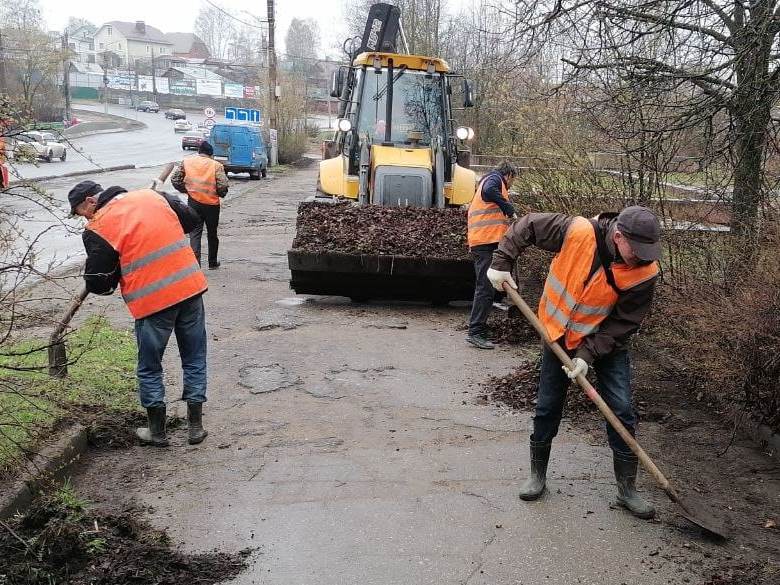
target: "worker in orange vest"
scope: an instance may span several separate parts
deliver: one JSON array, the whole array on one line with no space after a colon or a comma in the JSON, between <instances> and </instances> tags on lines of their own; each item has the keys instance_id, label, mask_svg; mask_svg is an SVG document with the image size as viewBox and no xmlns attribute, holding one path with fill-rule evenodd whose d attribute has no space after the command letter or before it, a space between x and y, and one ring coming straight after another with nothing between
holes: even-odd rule
<instances>
[{"instance_id":1,"label":"worker in orange vest","mask_svg":"<svg viewBox=\"0 0 780 585\"><path fill-rule=\"evenodd\" d=\"M533 430L530 440L531 475L521 489L520 499L535 500L545 492L546 474L552 440L557 434L570 381L594 368L602 397L629 431L634 434L637 420L633 406L630 382L630 364L627 346L630 336L637 331L650 308L661 256L660 223L652 211L642 206L630 206L618 213L604 213L593 219L556 213L530 213L514 223L500 242L487 275L496 289L503 290L504 282L517 289L510 272L516 260L528 246L533 245L556 254L551 264L538 309L538 316L551 340L558 341L573 358L574 369L563 367L552 352L546 346L543 352ZM614 429L608 426L607 430L618 491L617 502L639 518L653 518L655 508L637 492L635 485L638 466L637 458Z\"/></svg>"},{"instance_id":2,"label":"worker in orange vest","mask_svg":"<svg viewBox=\"0 0 780 585\"><path fill-rule=\"evenodd\" d=\"M494 345L487 338L487 322L496 294L486 275L498 243L506 232L511 219L516 217L515 210L509 200L509 190L517 173L516 167L507 162L503 162L480 180L468 211L468 243L475 268L475 288L466 341L479 349L493 349Z\"/></svg>"},{"instance_id":3,"label":"worker in orange vest","mask_svg":"<svg viewBox=\"0 0 780 585\"><path fill-rule=\"evenodd\" d=\"M204 222L207 230L208 250L208 269L217 269L220 265L218 258L219 239L217 233L219 220L221 199L228 194L229 183L223 165L213 159L213 146L205 140L200 144L197 156L185 158L171 176L171 183L178 191L188 195L188 204L202 220L190 234L191 245L199 264L201 260L201 242Z\"/></svg>"},{"instance_id":4,"label":"worker in orange vest","mask_svg":"<svg viewBox=\"0 0 780 585\"><path fill-rule=\"evenodd\" d=\"M135 432L144 445L167 447L165 391L161 361L171 333L175 333L183 369L183 399L188 404L189 444L199 444L207 435L202 423L202 406L206 399L206 357L207 345L202 295L209 287L185 236L200 220L193 211L176 197L146 189L129 192L119 186L106 189L91 181L82 181L71 190L68 197L72 213L88 219L83 239L87 254L84 277L87 290L92 294L111 295L119 285L124 300L134 320L138 352L137 377L141 404L147 410L148 426Z\"/></svg>"}]
</instances>

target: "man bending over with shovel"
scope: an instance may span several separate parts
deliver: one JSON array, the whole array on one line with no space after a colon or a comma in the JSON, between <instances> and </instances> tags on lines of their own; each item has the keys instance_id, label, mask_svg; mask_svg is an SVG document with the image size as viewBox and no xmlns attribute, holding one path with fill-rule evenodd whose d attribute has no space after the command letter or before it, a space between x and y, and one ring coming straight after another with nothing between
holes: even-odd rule
<instances>
[{"instance_id":1,"label":"man bending over with shovel","mask_svg":"<svg viewBox=\"0 0 780 585\"><path fill-rule=\"evenodd\" d=\"M72 213L88 219L83 239L87 254L84 278L87 290L93 294L110 295L119 284L124 301L135 321L138 356L137 374L141 404L147 411L148 427L137 429L136 434L144 444L160 447L167 447L165 391L162 374L162 358L171 333L175 333L184 372L183 400L188 404L189 444L201 443L207 434L202 425L202 405L206 398L206 337L204 308L202 295L209 287L185 235L197 225L201 218L177 198L147 188L129 192L120 187L103 188L92 181L82 181L68 195ZM160 181L156 180L153 187L159 188Z\"/></svg>"},{"instance_id":2,"label":"man bending over with shovel","mask_svg":"<svg viewBox=\"0 0 780 585\"><path fill-rule=\"evenodd\" d=\"M533 433L530 438L531 475L521 488L520 499L535 500L544 493L551 444L558 431L568 386L580 374L586 375L590 367L595 370L600 394L631 434L635 433L636 417L632 402L628 340L639 328L650 307L659 270L658 261L661 253L659 220L648 208L631 205L619 213L604 213L591 220L554 213L530 213L514 223L500 242L487 275L496 290L503 290L503 282L517 289L510 273L515 262L527 247L533 245L556 254L551 264L538 310L538 316L551 341L558 341L573 358L574 369L564 368L549 347L543 350ZM638 459L615 430L607 424L608 440L614 454L614 469L618 491L618 503L640 518L653 518L655 511L653 505L641 497L635 487Z\"/></svg>"}]
</instances>

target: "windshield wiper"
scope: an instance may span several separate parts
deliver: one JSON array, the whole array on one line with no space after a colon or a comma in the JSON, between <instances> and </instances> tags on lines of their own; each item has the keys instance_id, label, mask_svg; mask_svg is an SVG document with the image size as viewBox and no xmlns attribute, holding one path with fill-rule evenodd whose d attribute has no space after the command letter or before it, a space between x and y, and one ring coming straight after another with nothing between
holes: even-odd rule
<instances>
[{"instance_id":1,"label":"windshield wiper","mask_svg":"<svg viewBox=\"0 0 780 585\"><path fill-rule=\"evenodd\" d=\"M395 74L393 78L393 84L395 84L401 76L405 73L408 68L408 65L401 65L399 68L398 73ZM385 95L387 88L387 84L381 89L377 91L377 92L373 98L374 101L378 101Z\"/></svg>"}]
</instances>

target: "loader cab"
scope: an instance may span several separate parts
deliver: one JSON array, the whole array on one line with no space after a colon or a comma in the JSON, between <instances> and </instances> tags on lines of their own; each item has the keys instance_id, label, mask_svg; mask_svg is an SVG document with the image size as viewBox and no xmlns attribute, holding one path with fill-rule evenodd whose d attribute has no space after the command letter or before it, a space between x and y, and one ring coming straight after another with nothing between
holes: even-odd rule
<instances>
[{"instance_id":1,"label":"loader cab","mask_svg":"<svg viewBox=\"0 0 780 585\"><path fill-rule=\"evenodd\" d=\"M325 145L323 158L339 158L321 164L320 183L323 193L361 200L361 193L372 190L367 202L385 205L441 206L466 204L473 195L475 180L470 171L456 166L459 140L455 136L451 98L452 76L445 61L437 58L389 53L363 53L356 57L351 67L344 67L333 75L331 94L340 96L339 127L332 143ZM390 191L416 192L414 198L380 197L382 184ZM377 171L392 174L383 182L377 182ZM365 165L367 155L371 160L369 171L361 170Z\"/></svg>"}]
</instances>

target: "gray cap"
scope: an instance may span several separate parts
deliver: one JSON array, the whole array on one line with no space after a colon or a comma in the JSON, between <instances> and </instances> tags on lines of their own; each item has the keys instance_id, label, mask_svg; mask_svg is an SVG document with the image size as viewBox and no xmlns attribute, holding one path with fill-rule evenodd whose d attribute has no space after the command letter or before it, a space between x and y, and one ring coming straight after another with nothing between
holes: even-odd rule
<instances>
[{"instance_id":1,"label":"gray cap","mask_svg":"<svg viewBox=\"0 0 780 585\"><path fill-rule=\"evenodd\" d=\"M631 249L641 260L648 261L658 260L661 256L661 246L660 242L661 232L660 222L654 213L648 208L641 206L630 206L622 210L617 218L617 229L630 241Z\"/></svg>"}]
</instances>

